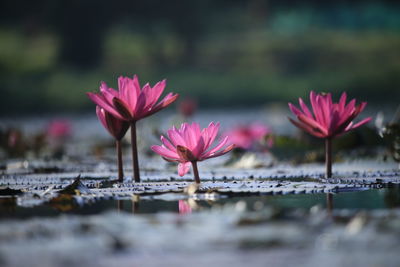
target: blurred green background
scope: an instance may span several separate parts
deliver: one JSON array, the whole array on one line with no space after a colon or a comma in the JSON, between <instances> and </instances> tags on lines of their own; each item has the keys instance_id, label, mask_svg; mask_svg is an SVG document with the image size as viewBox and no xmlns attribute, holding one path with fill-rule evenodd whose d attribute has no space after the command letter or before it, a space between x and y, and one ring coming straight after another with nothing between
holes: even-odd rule
<instances>
[{"instance_id":1,"label":"blurred green background","mask_svg":"<svg viewBox=\"0 0 400 267\"><path fill-rule=\"evenodd\" d=\"M346 90L350 95L375 104L398 104L400 99L400 6L398 1L321 1L203 0L196 1L162 0L133 1L123 0L108 1L96 0L13 0L8 0L0 2L0 110L2 115L54 112L80 112L93 109L93 105L83 93L97 90L102 79L115 88L117 76L138 74L142 83L149 81L153 83L164 78L168 80L167 90L177 92L181 95L198 99L201 108L216 107L256 106L272 102L294 100L300 96L305 97L310 90L339 92Z\"/></svg>"}]
</instances>

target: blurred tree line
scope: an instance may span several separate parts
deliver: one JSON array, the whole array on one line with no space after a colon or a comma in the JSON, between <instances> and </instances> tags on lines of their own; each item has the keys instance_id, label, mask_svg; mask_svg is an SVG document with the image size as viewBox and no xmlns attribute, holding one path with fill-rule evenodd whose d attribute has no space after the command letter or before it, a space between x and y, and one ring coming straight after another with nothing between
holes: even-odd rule
<instances>
[{"instance_id":1,"label":"blurred tree line","mask_svg":"<svg viewBox=\"0 0 400 267\"><path fill-rule=\"evenodd\" d=\"M400 6L397 1L337 1L241 0L205 0L193 1L173 0L167 1L157 0L139 1L117 0L113 1L75 0L49 1L8 0L0 2L0 71L2 98L0 108L2 114L19 112L78 111L91 107L83 93L90 90L96 90L100 80L104 80L116 86L115 78L120 74L129 75L136 73L144 80L157 81L167 76L171 90L195 97L205 106L228 105L251 105L274 101L293 100L311 89L349 91L352 95L376 101L398 102L400 79Z\"/></svg>"}]
</instances>

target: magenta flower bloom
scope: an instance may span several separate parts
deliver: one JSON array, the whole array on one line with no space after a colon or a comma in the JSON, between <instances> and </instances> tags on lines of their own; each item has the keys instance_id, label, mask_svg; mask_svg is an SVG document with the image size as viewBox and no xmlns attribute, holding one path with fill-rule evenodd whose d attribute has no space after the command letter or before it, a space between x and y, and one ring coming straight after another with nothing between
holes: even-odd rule
<instances>
[{"instance_id":1,"label":"magenta flower bloom","mask_svg":"<svg viewBox=\"0 0 400 267\"><path fill-rule=\"evenodd\" d=\"M138 78L135 74L133 79L126 77L119 77L118 82L119 91L118 91L108 87L106 83L102 81L100 88L100 93L87 93L88 97L95 103L116 118L122 120L127 121L131 124L132 154L133 166L135 181L140 183L140 175L138 163L136 133L136 122L157 112L170 105L178 98L178 94L170 93L165 96L161 101L157 103L165 88L166 84L166 80L157 83L152 87L147 83L141 89Z\"/></svg>"},{"instance_id":2,"label":"magenta flower bloom","mask_svg":"<svg viewBox=\"0 0 400 267\"><path fill-rule=\"evenodd\" d=\"M351 100L346 106L347 95L344 91L338 103L333 103L331 94L316 94L311 90L310 97L313 113L309 109L301 98L299 98L299 102L301 110L294 106L293 104L289 103L289 107L293 114L297 116L298 122L290 118L289 119L294 125L319 138L332 138L359 127L369 122L373 118L369 117L355 124L353 123L353 119L363 111L367 103L363 102L356 106L356 99Z\"/></svg>"},{"instance_id":3,"label":"magenta flower bloom","mask_svg":"<svg viewBox=\"0 0 400 267\"><path fill-rule=\"evenodd\" d=\"M70 121L66 120L59 119L57 120L51 121L47 127L46 132L49 137L56 139L62 139L67 137L71 135L72 130L71 129L71 125Z\"/></svg>"},{"instance_id":4,"label":"magenta flower bloom","mask_svg":"<svg viewBox=\"0 0 400 267\"><path fill-rule=\"evenodd\" d=\"M357 123L352 122L363 110L367 104L365 101L357 105L355 98L346 104L347 96L346 92L343 92L338 103L333 103L331 93L325 94L316 94L311 90L310 96L310 100L312 108L312 113L310 110L301 98L299 98L299 103L301 110L289 102L289 107L293 114L297 116L298 122L290 118L289 119L294 125L317 137L326 139L326 176L331 178L331 140L335 137L339 136L349 131L359 127L369 122L373 118L369 117L364 119Z\"/></svg>"},{"instance_id":5,"label":"magenta flower bloom","mask_svg":"<svg viewBox=\"0 0 400 267\"><path fill-rule=\"evenodd\" d=\"M179 111L184 117L185 118L191 117L195 112L197 108L197 102L195 99L189 98L184 98L178 105L178 109Z\"/></svg>"},{"instance_id":6,"label":"magenta flower bloom","mask_svg":"<svg viewBox=\"0 0 400 267\"><path fill-rule=\"evenodd\" d=\"M102 108L96 105L96 113L98 118L104 127L116 140L117 159L118 173L118 181L123 183L123 169L122 154L121 141L124 136L129 128L129 122L121 120L116 118Z\"/></svg>"},{"instance_id":7,"label":"magenta flower bloom","mask_svg":"<svg viewBox=\"0 0 400 267\"><path fill-rule=\"evenodd\" d=\"M266 126L260 123L253 123L249 125L240 125L234 128L227 132L227 134L229 137L229 142L234 144L238 147L247 150L252 148L263 138L272 131ZM267 140L267 147L272 147L273 143L272 139Z\"/></svg>"},{"instance_id":8,"label":"magenta flower bloom","mask_svg":"<svg viewBox=\"0 0 400 267\"><path fill-rule=\"evenodd\" d=\"M181 176L185 175L189 170L192 164L196 183L200 183L200 180L197 167L197 162L207 159L220 156L225 154L232 150L235 146L234 144L227 146L226 145L228 141L228 137L223 138L215 147L211 148L212 143L215 141L219 128L219 123L211 122L208 127L201 130L198 123L187 124L189 123L183 123L179 130L174 127L167 132L169 139L161 135L162 146L155 145L151 147L152 150L162 156L166 160L172 162L178 162L178 174Z\"/></svg>"},{"instance_id":9,"label":"magenta flower bloom","mask_svg":"<svg viewBox=\"0 0 400 267\"><path fill-rule=\"evenodd\" d=\"M165 88L166 84L166 80L157 83L152 87L147 83L141 89L137 75L134 75L133 79L126 77L119 77L118 82L119 91L114 90L113 88L109 88L105 82L102 82L100 88L100 93L87 93L90 99L99 106L117 118L131 122L136 122L157 112L171 104L178 98L178 94L168 93L163 100L157 103Z\"/></svg>"}]
</instances>

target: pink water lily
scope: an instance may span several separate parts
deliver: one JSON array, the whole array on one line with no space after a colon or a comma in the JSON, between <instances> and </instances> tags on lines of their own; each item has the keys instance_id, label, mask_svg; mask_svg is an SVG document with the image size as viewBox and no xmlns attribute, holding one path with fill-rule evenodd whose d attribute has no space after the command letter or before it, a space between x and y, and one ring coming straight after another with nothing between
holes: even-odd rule
<instances>
[{"instance_id":1,"label":"pink water lily","mask_svg":"<svg viewBox=\"0 0 400 267\"><path fill-rule=\"evenodd\" d=\"M185 175L189 170L191 165L192 165L196 183L200 183L200 180L197 167L197 162L203 160L220 156L225 154L232 150L235 146L235 144L227 145L228 137L224 137L215 147L211 148L211 147L217 136L219 130L220 124L218 123L211 122L208 127L201 129L198 123L191 123L193 124L183 123L179 129L173 128L167 131L168 138L161 136L162 146L155 145L151 147L152 150L162 156L166 160L172 162L178 162L178 174L181 176Z\"/></svg>"},{"instance_id":2,"label":"pink water lily","mask_svg":"<svg viewBox=\"0 0 400 267\"><path fill-rule=\"evenodd\" d=\"M345 92L342 94L338 103L333 103L331 93L325 94L316 94L311 90L310 97L313 114L301 98L299 98L299 103L301 110L294 106L293 104L289 103L289 107L293 114L297 116L298 122L290 118L289 119L292 123L298 127L315 136L321 138L332 138L359 127L369 122L373 118L369 117L364 119L357 123L353 123L353 119L361 113L367 104L367 102L363 102L357 105L355 99L352 100L346 105L347 95Z\"/></svg>"},{"instance_id":3,"label":"pink water lily","mask_svg":"<svg viewBox=\"0 0 400 267\"><path fill-rule=\"evenodd\" d=\"M104 127L116 140L117 161L118 171L118 181L121 182L123 181L123 170L122 153L121 140L125 135L129 127L129 122L121 120L115 117L103 109L96 105L96 112L97 116L101 123Z\"/></svg>"},{"instance_id":4,"label":"pink water lily","mask_svg":"<svg viewBox=\"0 0 400 267\"><path fill-rule=\"evenodd\" d=\"M234 144L238 147L247 150L255 147L267 134L271 133L271 130L265 125L261 123L256 122L248 125L240 125L230 130L226 133L229 137L229 142ZM274 141L270 138L267 142L267 147L272 147Z\"/></svg>"},{"instance_id":5,"label":"pink water lily","mask_svg":"<svg viewBox=\"0 0 400 267\"><path fill-rule=\"evenodd\" d=\"M297 116L297 121L290 118L289 119L294 125L319 138L326 138L326 176L331 177L332 172L331 167L332 163L331 158L331 143L333 138L359 127L369 122L373 118L369 117L364 119L357 123L352 122L364 109L368 102L362 102L356 106L356 100L352 99L349 103L346 104L347 98L347 94L343 92L338 103L333 103L331 93L325 94L317 94L311 91L310 96L310 100L312 108L312 113L304 102L302 98L299 98L300 109L289 102L289 107L293 114Z\"/></svg>"},{"instance_id":6,"label":"pink water lily","mask_svg":"<svg viewBox=\"0 0 400 267\"><path fill-rule=\"evenodd\" d=\"M58 120L51 121L48 125L46 130L46 134L50 137L56 139L63 139L70 136L72 131L71 128L71 124L69 120L58 119Z\"/></svg>"},{"instance_id":7,"label":"pink water lily","mask_svg":"<svg viewBox=\"0 0 400 267\"><path fill-rule=\"evenodd\" d=\"M133 79L126 77L119 77L118 82L118 91L108 87L105 82L101 82L100 93L87 93L90 99L99 106L107 111L117 118L131 122L134 121L136 122L157 112L171 104L178 98L178 94L170 93L165 96L161 101L157 103L163 92L166 86L166 80L158 82L152 87L147 83L141 89L137 75L134 75Z\"/></svg>"},{"instance_id":8,"label":"pink water lily","mask_svg":"<svg viewBox=\"0 0 400 267\"><path fill-rule=\"evenodd\" d=\"M100 88L100 93L87 93L88 97L95 103L116 118L122 120L129 122L131 127L132 158L135 181L140 183L140 175L138 163L136 128L136 122L157 112L165 108L174 102L178 98L178 94L168 93L159 103L158 101L164 91L166 84L166 79L157 83L152 87L147 83L141 88L138 78L135 74L133 79L126 77L119 77L118 82L118 91L111 88L104 82L101 83Z\"/></svg>"}]
</instances>

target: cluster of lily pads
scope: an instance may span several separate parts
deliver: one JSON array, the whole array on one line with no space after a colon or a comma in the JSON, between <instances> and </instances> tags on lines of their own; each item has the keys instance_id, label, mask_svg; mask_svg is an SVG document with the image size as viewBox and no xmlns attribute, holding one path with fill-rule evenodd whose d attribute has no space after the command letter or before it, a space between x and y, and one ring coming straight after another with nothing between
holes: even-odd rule
<instances>
[{"instance_id":1,"label":"cluster of lily pads","mask_svg":"<svg viewBox=\"0 0 400 267\"><path fill-rule=\"evenodd\" d=\"M115 139L118 163L118 179L121 183L124 177L122 160L121 141L130 127L131 135L133 174L135 182L140 182L140 176L138 159L136 129L136 122L166 108L178 99L179 95L174 93L168 93L159 103L158 101L163 93L166 86L166 80L161 81L150 87L148 83L141 87L138 78L135 74L133 78L123 77L118 78L118 90L108 87L105 81L101 83L99 93L87 93L89 97L96 105L97 116L102 124ZM186 174L192 166L195 182L200 184L200 178L196 162L224 155L229 152L236 146L245 148L251 145L241 138L242 132L229 134L223 138L214 147L213 144L219 132L220 124L212 122L203 130L197 122L190 123L183 123L178 129L174 126L168 130L166 136L161 136L162 145L154 145L150 148L156 153L163 157L166 161L178 163L178 173L181 177ZM299 108L289 102L289 108L296 118L288 118L294 125L316 137L325 139L326 178L330 178L332 174L332 139L368 123L373 118L369 117L357 123L352 122L364 109L367 103L363 102L356 104L355 98L347 103L347 95L344 91L337 103L333 102L331 93L319 94L311 91L310 95L311 109L308 108L303 99L299 98ZM255 136L264 135L270 130L255 124L250 127L251 131L247 133Z\"/></svg>"}]
</instances>

